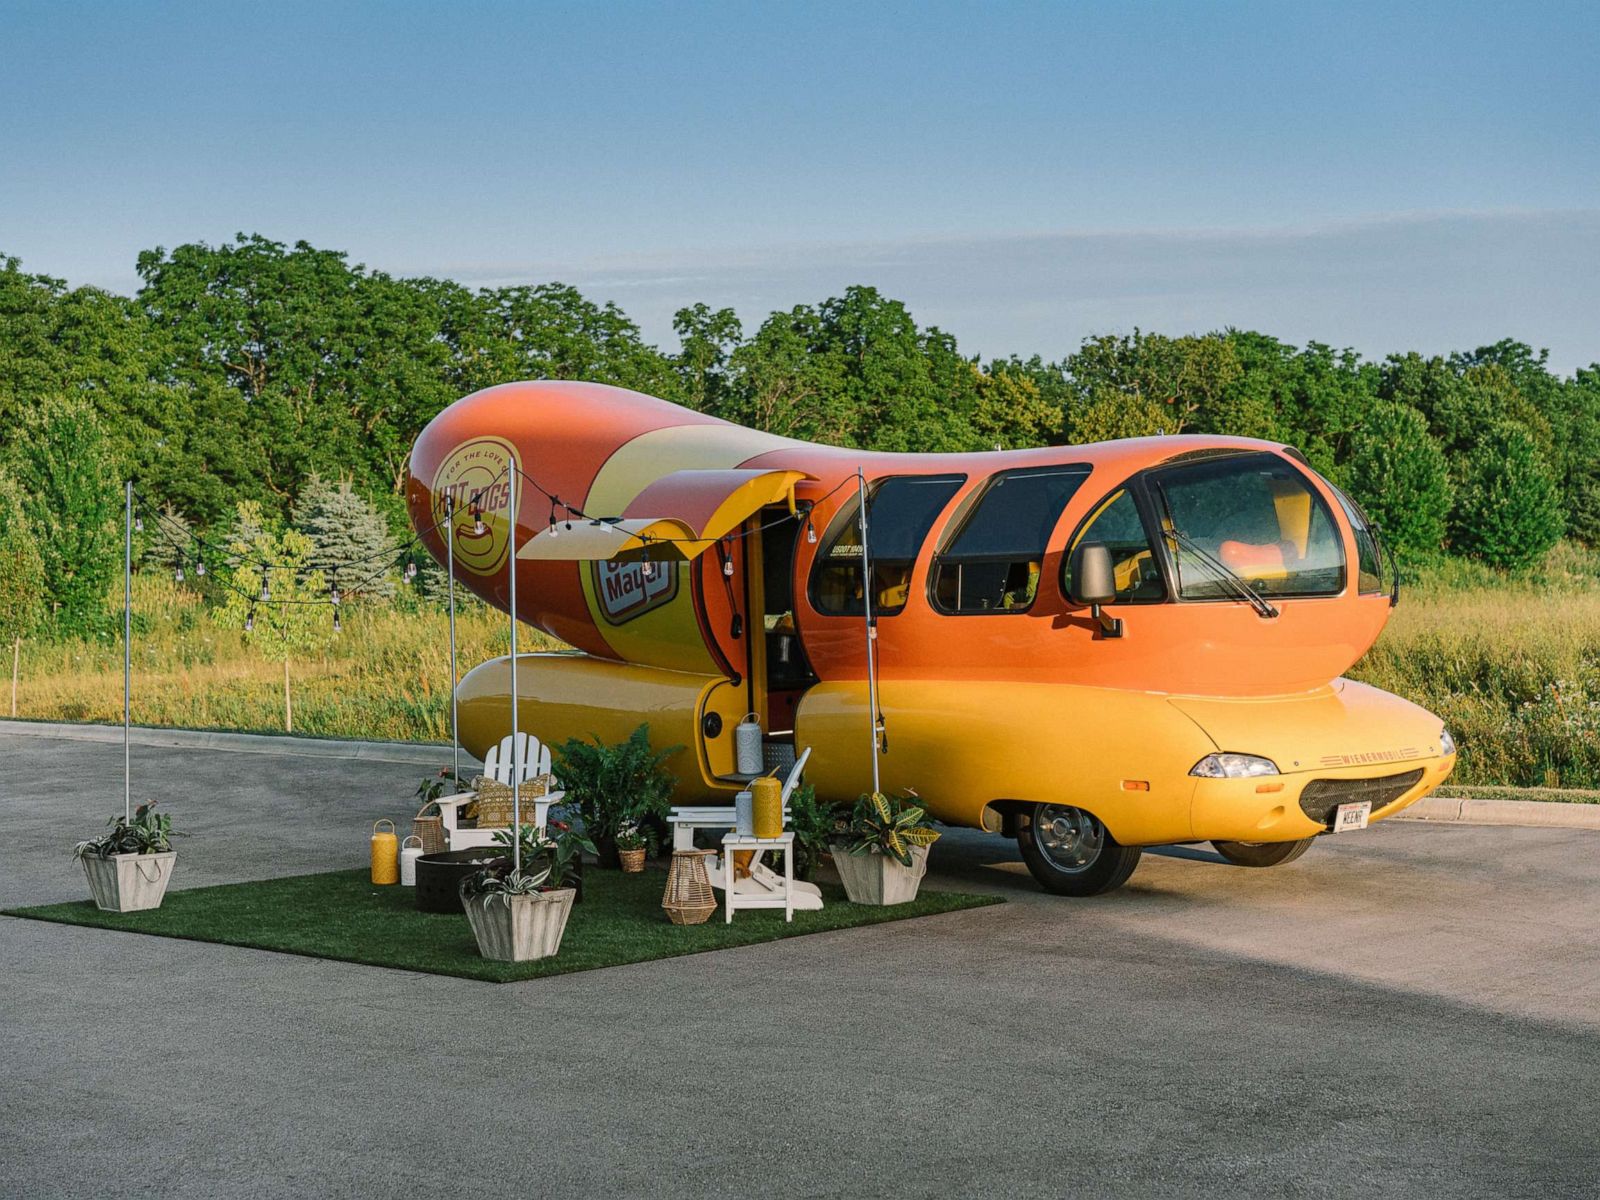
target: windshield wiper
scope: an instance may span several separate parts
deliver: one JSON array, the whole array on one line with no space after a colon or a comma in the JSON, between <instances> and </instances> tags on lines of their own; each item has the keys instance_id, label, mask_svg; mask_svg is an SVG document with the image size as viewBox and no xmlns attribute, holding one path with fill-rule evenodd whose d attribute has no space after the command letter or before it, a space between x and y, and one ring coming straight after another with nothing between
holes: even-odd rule
<instances>
[{"instance_id":1,"label":"windshield wiper","mask_svg":"<svg viewBox=\"0 0 1600 1200\"><path fill-rule=\"evenodd\" d=\"M1241 576L1212 555L1193 539L1175 528L1167 528L1164 533L1176 546L1187 550L1239 599L1249 603L1260 617L1265 619L1279 617L1279 610L1271 604Z\"/></svg>"}]
</instances>

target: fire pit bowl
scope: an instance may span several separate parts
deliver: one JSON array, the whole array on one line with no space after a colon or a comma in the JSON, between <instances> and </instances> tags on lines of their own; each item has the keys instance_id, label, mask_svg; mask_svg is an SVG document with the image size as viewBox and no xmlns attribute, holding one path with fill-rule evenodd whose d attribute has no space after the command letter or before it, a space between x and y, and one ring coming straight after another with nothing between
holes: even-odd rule
<instances>
[{"instance_id":1,"label":"fire pit bowl","mask_svg":"<svg viewBox=\"0 0 1600 1200\"><path fill-rule=\"evenodd\" d=\"M464 914L459 888L462 880L491 862L504 862L507 855L487 846L456 851L449 851L418 857L416 864L415 902L417 910L423 912Z\"/></svg>"}]
</instances>

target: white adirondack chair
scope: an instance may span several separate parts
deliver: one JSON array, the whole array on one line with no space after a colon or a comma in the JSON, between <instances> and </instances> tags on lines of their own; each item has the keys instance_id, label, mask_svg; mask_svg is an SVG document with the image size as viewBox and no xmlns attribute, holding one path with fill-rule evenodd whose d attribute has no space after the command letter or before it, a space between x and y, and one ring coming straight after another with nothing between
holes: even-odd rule
<instances>
[{"instance_id":1,"label":"white adirondack chair","mask_svg":"<svg viewBox=\"0 0 1600 1200\"><path fill-rule=\"evenodd\" d=\"M669 816L674 836L674 849L693 849L693 831L701 828L731 830L737 826L737 809L732 806L683 806L673 808ZM763 896L780 890L784 884L783 877L764 864L758 852L750 865L750 876L732 883L740 895ZM824 906L817 885L797 880L792 885L794 910L819 910ZM786 777L782 792L785 825L789 820L788 801L798 783L811 750L808 746L800 755ZM725 890L730 873L729 864L720 858L708 861L708 876L713 887Z\"/></svg>"},{"instance_id":2,"label":"white adirondack chair","mask_svg":"<svg viewBox=\"0 0 1600 1200\"><path fill-rule=\"evenodd\" d=\"M551 751L531 734L520 732L515 735L507 735L498 745L490 747L484 759L484 776L501 783L523 782L551 771ZM442 798L438 801L448 846L452 851L495 845L496 828L459 828L460 809L475 799L472 792ZM524 818L531 817L530 823L542 830L546 824L549 809L563 799L564 792L556 790L541 797L524 797ZM514 738L522 744L520 774L517 767Z\"/></svg>"}]
</instances>

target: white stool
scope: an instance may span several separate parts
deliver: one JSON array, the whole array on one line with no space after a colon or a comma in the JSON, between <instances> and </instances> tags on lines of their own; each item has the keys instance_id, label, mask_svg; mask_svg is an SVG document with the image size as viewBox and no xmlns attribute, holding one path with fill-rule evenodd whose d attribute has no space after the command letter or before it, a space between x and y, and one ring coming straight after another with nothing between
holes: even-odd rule
<instances>
[{"instance_id":1,"label":"white stool","mask_svg":"<svg viewBox=\"0 0 1600 1200\"><path fill-rule=\"evenodd\" d=\"M725 923L731 923L735 909L771 908L784 910L786 923L791 921L795 905L795 892L793 848L795 834L790 830L770 839L730 832L722 840L724 869L731 885L734 869L733 853L740 851L754 851L756 856L751 865L753 869L761 854L769 850L783 852L784 868L782 877L768 872L772 879L770 884L763 882L758 889L747 890L743 887L728 886L724 888ZM751 881L759 878L752 872Z\"/></svg>"}]
</instances>

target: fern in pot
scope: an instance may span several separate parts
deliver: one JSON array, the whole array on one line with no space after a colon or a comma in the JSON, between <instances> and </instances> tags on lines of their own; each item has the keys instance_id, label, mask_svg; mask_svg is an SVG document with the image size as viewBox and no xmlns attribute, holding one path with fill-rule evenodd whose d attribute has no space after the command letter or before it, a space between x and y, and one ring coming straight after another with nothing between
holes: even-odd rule
<instances>
[{"instance_id":1,"label":"fern in pot","mask_svg":"<svg viewBox=\"0 0 1600 1200\"><path fill-rule=\"evenodd\" d=\"M636 849L649 844L635 842L631 833L624 832L629 825L644 828L667 815L677 780L664 761L685 748L678 744L658 751L650 745L648 724L642 724L623 742L607 744L594 735L589 739L574 738L552 749L554 772L564 791L566 804L578 811L585 832L594 841L600 865L613 868L620 865L620 835Z\"/></svg>"},{"instance_id":2,"label":"fern in pot","mask_svg":"<svg viewBox=\"0 0 1600 1200\"><path fill-rule=\"evenodd\" d=\"M576 892L572 884L587 839L570 832L551 840L528 825L520 831L522 845L520 870L510 860L500 860L464 878L460 886L463 906L483 957L500 961L531 961L558 954Z\"/></svg>"},{"instance_id":3,"label":"fern in pot","mask_svg":"<svg viewBox=\"0 0 1600 1200\"><path fill-rule=\"evenodd\" d=\"M73 854L83 865L95 904L104 911L127 912L159 908L176 864L170 838L178 835L172 828L170 816L154 813L154 800L137 807L131 819L122 814L109 819L110 831L100 837L77 842Z\"/></svg>"},{"instance_id":4,"label":"fern in pot","mask_svg":"<svg viewBox=\"0 0 1600 1200\"><path fill-rule=\"evenodd\" d=\"M929 846L940 837L914 793L908 789L903 796L892 797L881 793L864 794L856 804L848 824L833 846L833 859L849 899L855 903L884 906L914 901L926 869Z\"/></svg>"}]
</instances>

